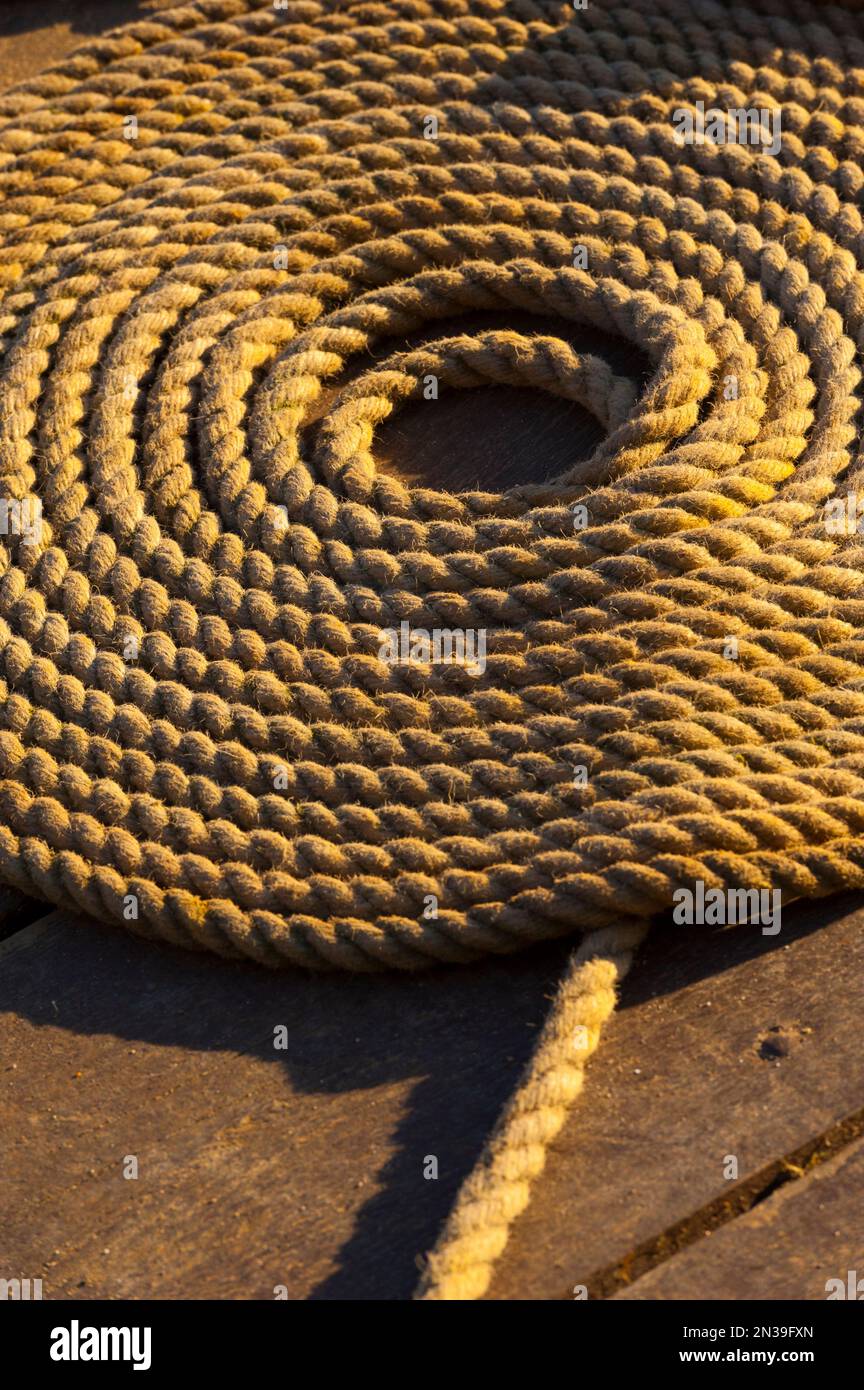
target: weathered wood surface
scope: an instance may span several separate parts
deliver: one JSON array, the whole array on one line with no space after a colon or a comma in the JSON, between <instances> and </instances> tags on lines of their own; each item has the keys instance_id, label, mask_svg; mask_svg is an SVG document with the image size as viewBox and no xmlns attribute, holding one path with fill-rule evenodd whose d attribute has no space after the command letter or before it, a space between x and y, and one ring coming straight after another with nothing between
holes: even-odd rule
<instances>
[{"instance_id":1,"label":"weathered wood surface","mask_svg":"<svg viewBox=\"0 0 864 1390\"><path fill-rule=\"evenodd\" d=\"M405 1298L411 1293L417 1255L428 1247L528 1053L566 950L560 944L476 967L387 980L279 974L160 947L58 913L10 938L0 950L0 1101L6 1121L0 1141L0 1273L43 1278L48 1297L269 1297L283 1283L292 1298ZM566 1298L580 1282L600 1297L758 1199L790 1162L800 1167L835 1152L860 1129L864 1088L858 1063L864 912L840 916L826 906L788 913L780 946L747 928L724 932L667 928L647 946L591 1071L583 1100L572 1113L498 1270L492 1298ZM137 1181L121 1177L128 1154L140 1161ZM723 1179L728 1154L739 1157L738 1181ZM422 1177L427 1156L438 1158L438 1181ZM288 1029L286 1051L272 1045L279 1024Z\"/></svg>"},{"instance_id":2,"label":"weathered wood surface","mask_svg":"<svg viewBox=\"0 0 864 1390\"><path fill-rule=\"evenodd\" d=\"M0 1109L0 1274L43 1277L46 1297L272 1297L275 1284L286 1284L291 1297L400 1297L409 1295L416 1277L415 1254L429 1247L462 1175L467 1171L530 1049L562 960L560 945L508 961L408 978L314 977L280 973L147 944L126 933L55 916L0 946ZM121 1168L126 1155L139 1157L139 1179L124 1180ZM438 1156L440 1180L423 1179L424 1158ZM287 1028L287 1050L274 1049L274 1027Z\"/></svg>"},{"instance_id":3,"label":"weathered wood surface","mask_svg":"<svg viewBox=\"0 0 864 1390\"><path fill-rule=\"evenodd\" d=\"M175 0L37 0L0 0L0 90L31 77L44 68L61 61L70 52L89 40L120 24L150 18L158 8L166 8Z\"/></svg>"},{"instance_id":4,"label":"weathered wood surface","mask_svg":"<svg viewBox=\"0 0 864 1390\"><path fill-rule=\"evenodd\" d=\"M569 1295L574 1284L585 1284L592 1295L607 1296L698 1235L742 1212L786 1172L785 1161L801 1166L815 1154L825 1156L864 1128L864 1071L860 1064L861 1014L864 997L864 910L841 910L858 899L851 895L829 904L799 905L784 912L782 935L770 939L751 927L713 931L672 926L656 932L625 986L621 1010L611 1022L591 1067L584 1097L551 1150L545 1174L496 1271L491 1297L555 1298ZM738 1158L738 1179L723 1177L727 1155Z\"/></svg>"},{"instance_id":5,"label":"weathered wood surface","mask_svg":"<svg viewBox=\"0 0 864 1390\"><path fill-rule=\"evenodd\" d=\"M614 1297L624 1300L659 1300L708 1299L813 1301L830 1297L864 1298L864 1225L862 1219L864 1184L864 1142L859 1140L799 1181L784 1186L748 1214L681 1253Z\"/></svg>"},{"instance_id":6,"label":"weathered wood surface","mask_svg":"<svg viewBox=\"0 0 864 1390\"><path fill-rule=\"evenodd\" d=\"M29 898L14 889L0 885L0 944L6 938L19 931L24 927L44 916L47 910L46 905Z\"/></svg>"}]
</instances>

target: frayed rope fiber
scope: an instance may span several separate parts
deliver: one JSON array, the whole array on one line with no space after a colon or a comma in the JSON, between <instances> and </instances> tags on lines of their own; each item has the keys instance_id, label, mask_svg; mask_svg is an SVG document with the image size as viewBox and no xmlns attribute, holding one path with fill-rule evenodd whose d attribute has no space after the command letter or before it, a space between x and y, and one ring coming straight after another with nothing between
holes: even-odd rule
<instances>
[{"instance_id":1,"label":"frayed rope fiber","mask_svg":"<svg viewBox=\"0 0 864 1390\"><path fill-rule=\"evenodd\" d=\"M478 1298L566 1110L647 921L684 888L780 890L783 902L864 884L864 548L856 526L827 526L826 505L857 519L864 274L864 16L858 3L590 0L584 10L542 0L408 0L350 4L200 0L118 29L0 99L0 504L0 878L22 890L164 940L278 964L365 969L466 961L574 930L584 934L530 1068L459 1200L423 1277L422 1298ZM405 485L375 468L375 428L409 401L426 402L432 378L444 392L492 383L529 386L587 405L606 433L593 455L548 484L456 494ZM484 662L390 659L384 634L483 636ZM651 364L638 383L569 344L580 326L628 340ZM764 128L681 142L681 110L764 113ZM499 329L435 335L437 321L497 313ZM561 321L563 337L508 328L515 312Z\"/></svg>"}]
</instances>

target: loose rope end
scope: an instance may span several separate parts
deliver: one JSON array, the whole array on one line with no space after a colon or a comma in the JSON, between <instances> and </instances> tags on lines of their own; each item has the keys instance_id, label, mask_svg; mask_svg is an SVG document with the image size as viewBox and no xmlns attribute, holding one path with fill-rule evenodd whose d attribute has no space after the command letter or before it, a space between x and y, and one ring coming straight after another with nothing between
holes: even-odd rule
<instances>
[{"instance_id":1,"label":"loose rope end","mask_svg":"<svg viewBox=\"0 0 864 1390\"><path fill-rule=\"evenodd\" d=\"M506 1246L512 1224L529 1204L531 1183L544 1168L548 1148L562 1128L569 1109L582 1090L586 1062L597 1047L602 1027L616 1005L616 987L628 972L636 949L648 930L647 924L635 920L591 933L572 956L530 1062L496 1126L476 1167L465 1181L436 1246L428 1258L415 1297L416 1301L461 1301L481 1299L490 1285L494 1265Z\"/></svg>"}]
</instances>

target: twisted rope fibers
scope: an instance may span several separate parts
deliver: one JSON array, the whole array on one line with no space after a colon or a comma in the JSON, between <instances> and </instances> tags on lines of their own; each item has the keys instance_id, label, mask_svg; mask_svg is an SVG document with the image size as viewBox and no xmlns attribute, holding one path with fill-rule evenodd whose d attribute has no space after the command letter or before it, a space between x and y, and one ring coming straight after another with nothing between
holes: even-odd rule
<instances>
[{"instance_id":1,"label":"twisted rope fibers","mask_svg":"<svg viewBox=\"0 0 864 1390\"><path fill-rule=\"evenodd\" d=\"M864 28L859 5L592 0L584 12L544 0L404 0L346 5L199 0L115 31L0 99L0 498L42 508L39 539L9 531L0 544L0 878L50 901L122 922L149 936L276 964L366 969L467 961L575 930L587 932L535 1060L429 1263L423 1297L478 1297L585 1061L564 1059L561 1018L584 1017L592 1042L644 924L682 886L781 890L783 901L864 885L864 554L858 534L829 534L823 506L859 478L864 236ZM405 485L375 468L375 427L424 391L430 375L447 391L492 382L527 385L587 404L607 432L594 454L548 484L458 495ZM676 141L673 113L695 103L782 113L781 148ZM514 310L598 329L636 344L652 362L649 381L637 384L557 337L508 329ZM381 633L401 626L486 633L486 668L382 660ZM405 352L405 336L477 310L501 315L501 329L445 336Z\"/></svg>"}]
</instances>

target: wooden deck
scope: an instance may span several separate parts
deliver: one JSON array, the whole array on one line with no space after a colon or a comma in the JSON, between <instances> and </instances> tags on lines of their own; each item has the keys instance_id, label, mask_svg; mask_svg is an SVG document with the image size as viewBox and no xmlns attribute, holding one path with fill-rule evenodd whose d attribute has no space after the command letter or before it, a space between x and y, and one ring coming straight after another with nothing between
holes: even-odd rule
<instances>
[{"instance_id":1,"label":"wooden deck","mask_svg":"<svg viewBox=\"0 0 864 1390\"><path fill-rule=\"evenodd\" d=\"M292 1299L401 1299L411 1295L417 1256L428 1247L530 1049L565 953L560 945L468 968L387 980L278 974L148 943L56 911L11 934L0 947L0 1172L0 1275L42 1277L47 1298L270 1298L280 1284ZM858 1215L864 1190L864 1089L859 1044L864 985L864 910L845 902L788 911L779 944L752 931L657 927L630 981L588 1079L497 1271L490 1298L569 1299L578 1284L600 1298L824 1298L826 1281L864 1267L864 1237ZM423 1178L425 1160L438 1158L438 1181ZM273 1046L278 1027L286 1028L284 1051Z\"/></svg>"},{"instance_id":2,"label":"wooden deck","mask_svg":"<svg viewBox=\"0 0 864 1390\"><path fill-rule=\"evenodd\" d=\"M272 1298L280 1285L291 1299L406 1299L415 1284L417 1258L428 1249L529 1053L566 955L566 944L416 978L305 977L159 947L1 891L0 900L0 1277L42 1277L46 1298ZM659 925L643 951L574 1109L494 1276L492 1300L570 1300L581 1286L595 1299L825 1299L827 1281L864 1268L864 1079L860 1043L864 982L864 897L788 909L779 938L763 937L755 927L720 931ZM557 472L594 445L599 429L579 407L489 387L439 401L435 413L407 409L380 431L384 458L402 477L433 479L438 487L501 486ZM44 0L29 33L19 7L0 3L0 81L27 75L97 30L144 11L131 0L78 6ZM638 354L591 337L621 369L641 370ZM429 1155L438 1158L438 1180L423 1178ZM273 1046L278 1028L287 1029L285 1049ZM526 317L510 326L550 328Z\"/></svg>"}]
</instances>

